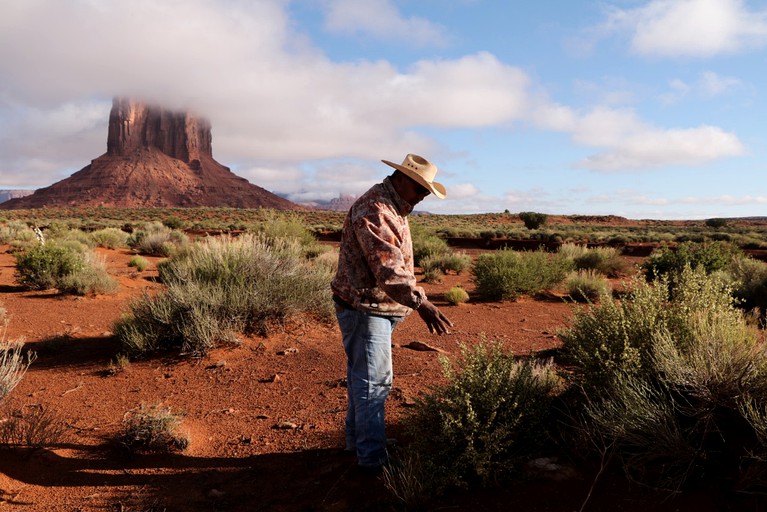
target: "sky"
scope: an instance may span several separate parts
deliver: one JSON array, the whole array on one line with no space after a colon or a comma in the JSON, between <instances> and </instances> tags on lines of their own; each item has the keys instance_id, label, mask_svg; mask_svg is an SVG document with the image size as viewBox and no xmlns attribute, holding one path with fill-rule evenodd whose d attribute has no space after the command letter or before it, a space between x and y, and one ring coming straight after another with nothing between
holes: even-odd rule
<instances>
[{"instance_id":1,"label":"sky","mask_svg":"<svg viewBox=\"0 0 767 512\"><path fill-rule=\"evenodd\" d=\"M0 189L35 189L63 180L105 152L109 113L114 96L128 96L205 117L212 123L213 157L252 183L296 201L329 200L342 194L359 195L392 171L381 159L400 163L408 153L420 154L439 166L437 180L447 187L447 199L427 198L418 209L445 214L533 211L556 215L618 215L634 219L697 219L767 215L767 0L3 0L0 4Z\"/></svg>"}]
</instances>

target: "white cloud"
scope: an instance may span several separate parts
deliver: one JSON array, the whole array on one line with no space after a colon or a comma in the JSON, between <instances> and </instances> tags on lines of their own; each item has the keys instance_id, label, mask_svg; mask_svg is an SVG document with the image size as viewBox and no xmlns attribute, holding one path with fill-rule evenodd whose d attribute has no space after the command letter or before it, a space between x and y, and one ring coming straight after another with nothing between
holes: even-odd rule
<instances>
[{"instance_id":1,"label":"white cloud","mask_svg":"<svg viewBox=\"0 0 767 512\"><path fill-rule=\"evenodd\" d=\"M651 126L638 119L633 111L599 108L579 118L573 130L573 140L584 145L604 148L603 152L591 156L578 163L579 167L599 171L619 171L652 168L667 165L697 165L721 158L745 154L745 148L736 135L713 126L702 126L686 129L663 129Z\"/></svg>"},{"instance_id":2,"label":"white cloud","mask_svg":"<svg viewBox=\"0 0 767 512\"><path fill-rule=\"evenodd\" d=\"M325 24L326 29L332 32L346 34L362 34L369 35L381 40L391 41L403 45L430 46L444 46L447 42L446 32L444 28L423 18L415 17L404 18L398 10L395 4L389 0L328 0Z\"/></svg>"},{"instance_id":3,"label":"white cloud","mask_svg":"<svg viewBox=\"0 0 767 512\"><path fill-rule=\"evenodd\" d=\"M628 32L631 38L631 47L636 53L649 56L678 57L684 56L703 57L732 53L747 49L763 47L767 42L767 10L750 11L743 0L653 0L638 8L627 10L613 9L607 20L597 32L603 33Z\"/></svg>"},{"instance_id":4,"label":"white cloud","mask_svg":"<svg viewBox=\"0 0 767 512\"><path fill-rule=\"evenodd\" d=\"M739 79L731 77L722 76L714 72L708 71L702 74L700 80L700 88L703 95L707 97L711 97L718 96L740 87L742 83Z\"/></svg>"}]
</instances>

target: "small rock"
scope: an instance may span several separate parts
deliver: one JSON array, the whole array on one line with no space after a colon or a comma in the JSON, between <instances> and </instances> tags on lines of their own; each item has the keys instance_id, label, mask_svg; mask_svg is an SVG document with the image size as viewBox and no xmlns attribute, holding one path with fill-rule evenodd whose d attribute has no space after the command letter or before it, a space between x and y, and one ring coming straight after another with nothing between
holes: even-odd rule
<instances>
[{"instance_id":1,"label":"small rock","mask_svg":"<svg viewBox=\"0 0 767 512\"><path fill-rule=\"evenodd\" d=\"M284 356L284 355L293 354L298 352L298 349L296 348L288 348L277 352L277 355Z\"/></svg>"},{"instance_id":2,"label":"small rock","mask_svg":"<svg viewBox=\"0 0 767 512\"><path fill-rule=\"evenodd\" d=\"M273 428L277 429L286 430L298 428L296 424L291 422L284 421L278 423L273 426Z\"/></svg>"},{"instance_id":3,"label":"small rock","mask_svg":"<svg viewBox=\"0 0 767 512\"><path fill-rule=\"evenodd\" d=\"M445 351L439 348L432 346L420 341L413 341L403 346L403 348L407 348L418 351L434 351L442 353L445 353Z\"/></svg>"},{"instance_id":4,"label":"small rock","mask_svg":"<svg viewBox=\"0 0 767 512\"><path fill-rule=\"evenodd\" d=\"M227 363L225 362L227 361L219 361L215 363L206 367L206 369L215 369L225 367Z\"/></svg>"}]
</instances>

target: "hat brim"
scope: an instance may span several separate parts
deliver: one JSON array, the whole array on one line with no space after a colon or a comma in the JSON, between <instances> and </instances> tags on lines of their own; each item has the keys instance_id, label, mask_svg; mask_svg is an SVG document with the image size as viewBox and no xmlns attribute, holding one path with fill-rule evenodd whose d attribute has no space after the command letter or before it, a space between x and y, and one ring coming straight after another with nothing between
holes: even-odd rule
<instances>
[{"instance_id":1,"label":"hat brim","mask_svg":"<svg viewBox=\"0 0 767 512\"><path fill-rule=\"evenodd\" d=\"M383 159L382 162L396 169L426 188L434 195L440 199L444 199L447 195L446 188L440 183L435 181L431 182L426 181L423 177L412 170L401 165Z\"/></svg>"}]
</instances>

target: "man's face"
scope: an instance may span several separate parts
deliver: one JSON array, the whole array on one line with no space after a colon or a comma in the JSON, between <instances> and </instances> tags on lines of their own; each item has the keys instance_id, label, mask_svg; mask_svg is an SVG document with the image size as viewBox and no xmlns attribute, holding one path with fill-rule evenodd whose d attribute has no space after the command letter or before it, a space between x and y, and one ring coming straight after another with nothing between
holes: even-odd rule
<instances>
[{"instance_id":1,"label":"man's face","mask_svg":"<svg viewBox=\"0 0 767 512\"><path fill-rule=\"evenodd\" d=\"M405 189L403 194L400 195L410 204L414 206L419 203L430 194L430 191L411 178L405 176Z\"/></svg>"}]
</instances>

